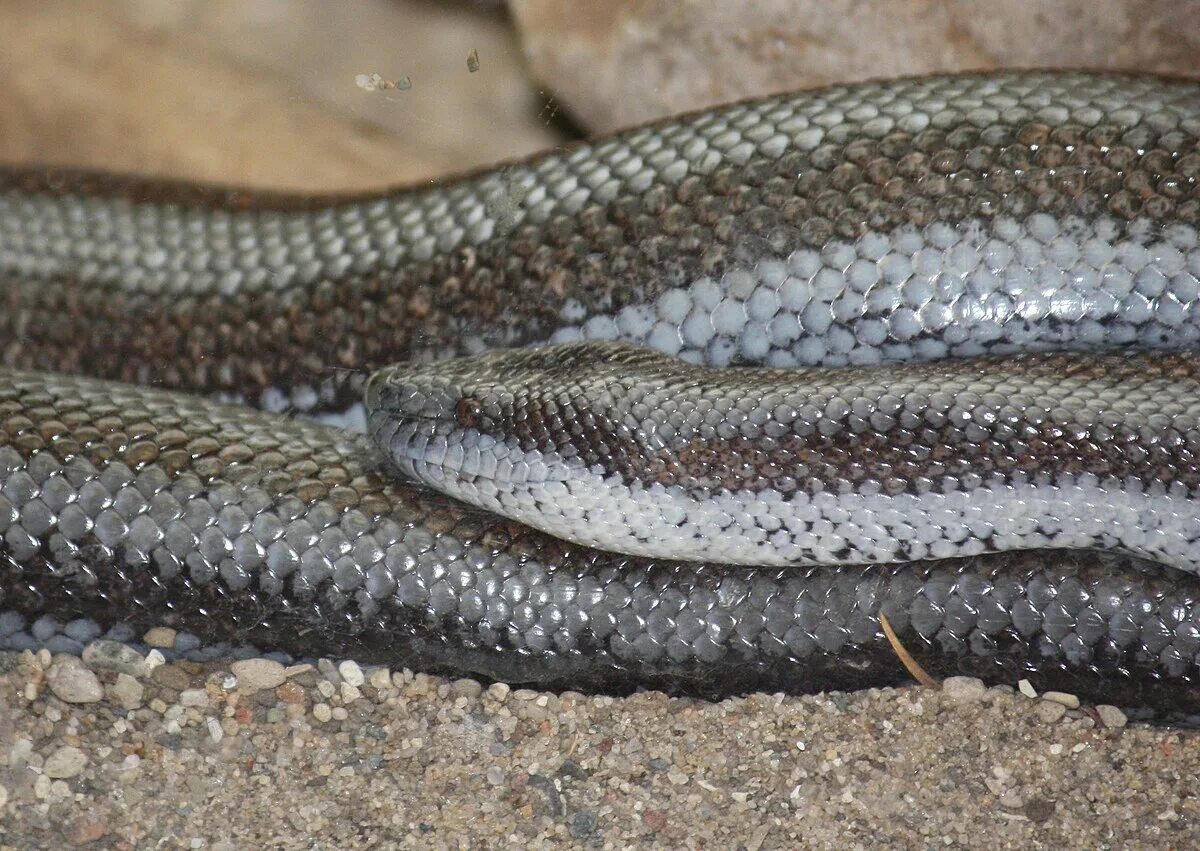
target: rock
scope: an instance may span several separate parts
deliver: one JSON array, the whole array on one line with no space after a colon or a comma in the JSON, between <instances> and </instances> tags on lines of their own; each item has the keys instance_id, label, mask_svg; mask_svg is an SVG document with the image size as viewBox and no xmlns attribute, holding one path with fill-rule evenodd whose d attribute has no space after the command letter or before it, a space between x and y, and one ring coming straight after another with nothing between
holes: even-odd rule
<instances>
[{"instance_id":1,"label":"rock","mask_svg":"<svg viewBox=\"0 0 1200 851\"><path fill-rule=\"evenodd\" d=\"M237 677L240 690L247 694L267 689L274 689L283 683L286 679L285 668L281 663L273 660L261 658L253 658L235 662L229 667L233 674Z\"/></svg>"},{"instance_id":2,"label":"rock","mask_svg":"<svg viewBox=\"0 0 1200 851\"><path fill-rule=\"evenodd\" d=\"M1080 701L1078 697L1072 694L1055 691L1047 691L1042 694L1042 700L1049 701L1060 704L1069 709L1077 709L1080 705Z\"/></svg>"},{"instance_id":3,"label":"rock","mask_svg":"<svg viewBox=\"0 0 1200 851\"><path fill-rule=\"evenodd\" d=\"M113 640L101 639L92 642L85 647L82 654L82 661L92 670L110 670L136 677L144 677L148 672L145 658L130 646Z\"/></svg>"},{"instance_id":4,"label":"rock","mask_svg":"<svg viewBox=\"0 0 1200 851\"><path fill-rule=\"evenodd\" d=\"M86 667L78 657L70 656L60 656L53 661L47 674L47 682L52 692L61 700L68 703L89 703L101 701L105 693L99 679L95 673Z\"/></svg>"},{"instance_id":5,"label":"rock","mask_svg":"<svg viewBox=\"0 0 1200 851\"><path fill-rule=\"evenodd\" d=\"M48 777L54 779L67 779L77 776L87 764L88 759L86 754L77 747L67 745L59 748L50 754L46 759L43 766L43 773Z\"/></svg>"},{"instance_id":6,"label":"rock","mask_svg":"<svg viewBox=\"0 0 1200 851\"><path fill-rule=\"evenodd\" d=\"M365 676L359 665L352 660L346 660L339 663L338 668L339 674L344 682L356 688L362 686L365 682Z\"/></svg>"},{"instance_id":7,"label":"rock","mask_svg":"<svg viewBox=\"0 0 1200 851\"><path fill-rule=\"evenodd\" d=\"M1038 696L1037 692L1028 679L1022 679L1018 681L1018 689L1022 695L1030 699L1036 699Z\"/></svg>"},{"instance_id":8,"label":"rock","mask_svg":"<svg viewBox=\"0 0 1200 851\"><path fill-rule=\"evenodd\" d=\"M106 689L108 699L127 710L132 710L141 706L144 698L144 685L137 679L126 673L119 673L115 682Z\"/></svg>"},{"instance_id":9,"label":"rock","mask_svg":"<svg viewBox=\"0 0 1200 851\"><path fill-rule=\"evenodd\" d=\"M953 676L945 679L942 683L942 692L948 699L958 702L977 702L982 699L986 691L986 687L982 681L976 678L959 676Z\"/></svg>"},{"instance_id":10,"label":"rock","mask_svg":"<svg viewBox=\"0 0 1200 851\"><path fill-rule=\"evenodd\" d=\"M595 133L634 125L663 116L778 91L899 75L995 68L1039 67L1114 69L1194 75L1194 58L1200 50L1200 36L1189 3L1145 4L1136 0L1094 0L1088 3L1033 4L1019 0L965 0L959 3L931 4L924 0L827 4L811 0L760 0L754 3L680 3L675 0L594 0L584 5L557 0L510 0L509 6L534 76L546 82L582 123Z\"/></svg>"},{"instance_id":11,"label":"rock","mask_svg":"<svg viewBox=\"0 0 1200 851\"><path fill-rule=\"evenodd\" d=\"M501 682L497 682L490 685L487 690L487 696L494 701L502 703L507 699L511 691L510 686Z\"/></svg>"},{"instance_id":12,"label":"rock","mask_svg":"<svg viewBox=\"0 0 1200 851\"><path fill-rule=\"evenodd\" d=\"M165 648L173 648L177 637L177 631L168 627L158 626L160 627L153 627L144 634L143 641L148 645L152 647Z\"/></svg>"},{"instance_id":13,"label":"rock","mask_svg":"<svg viewBox=\"0 0 1200 851\"><path fill-rule=\"evenodd\" d=\"M1116 729L1122 728L1126 726L1128 720L1126 715L1118 708L1114 706L1104 704L1096 706L1096 711L1102 723L1105 727Z\"/></svg>"},{"instance_id":14,"label":"rock","mask_svg":"<svg viewBox=\"0 0 1200 851\"><path fill-rule=\"evenodd\" d=\"M1040 720L1046 723L1054 723L1060 720L1065 714L1067 710L1066 706L1060 703L1042 700L1036 703L1035 708L1035 712Z\"/></svg>"},{"instance_id":15,"label":"rock","mask_svg":"<svg viewBox=\"0 0 1200 851\"><path fill-rule=\"evenodd\" d=\"M313 715L316 720L323 723L332 719L332 708L327 704L322 702L313 705Z\"/></svg>"}]
</instances>

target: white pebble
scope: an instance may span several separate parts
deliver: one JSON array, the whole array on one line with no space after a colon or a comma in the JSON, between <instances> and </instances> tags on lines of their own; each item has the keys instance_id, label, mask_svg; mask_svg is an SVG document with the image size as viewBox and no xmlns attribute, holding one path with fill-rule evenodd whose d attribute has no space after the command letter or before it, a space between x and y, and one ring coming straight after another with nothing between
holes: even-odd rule
<instances>
[{"instance_id":1,"label":"white pebble","mask_svg":"<svg viewBox=\"0 0 1200 851\"><path fill-rule=\"evenodd\" d=\"M345 660L338 664L338 671L344 682L357 688L365 683L365 677L359 665L352 660Z\"/></svg>"},{"instance_id":2,"label":"white pebble","mask_svg":"<svg viewBox=\"0 0 1200 851\"><path fill-rule=\"evenodd\" d=\"M1055 691L1048 691L1042 694L1042 699L1048 701L1060 704L1070 709L1077 709L1080 705L1080 701L1078 697L1072 694Z\"/></svg>"},{"instance_id":3,"label":"white pebble","mask_svg":"<svg viewBox=\"0 0 1200 851\"><path fill-rule=\"evenodd\" d=\"M207 705L209 698L208 692L202 688L195 688L182 691L179 696L179 701L182 706L189 707L199 707Z\"/></svg>"},{"instance_id":4,"label":"white pebble","mask_svg":"<svg viewBox=\"0 0 1200 851\"><path fill-rule=\"evenodd\" d=\"M947 698L960 702L975 702L981 700L986 692L986 688L983 682L976 678L960 676L955 676L946 678L942 683L942 692Z\"/></svg>"}]
</instances>

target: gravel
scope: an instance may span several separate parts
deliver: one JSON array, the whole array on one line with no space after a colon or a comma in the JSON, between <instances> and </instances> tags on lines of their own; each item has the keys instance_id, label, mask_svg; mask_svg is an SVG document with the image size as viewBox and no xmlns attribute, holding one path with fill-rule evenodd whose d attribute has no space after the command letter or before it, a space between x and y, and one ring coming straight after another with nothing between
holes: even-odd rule
<instances>
[{"instance_id":1,"label":"gravel","mask_svg":"<svg viewBox=\"0 0 1200 851\"><path fill-rule=\"evenodd\" d=\"M761 694L713 703L643 692L626 698L547 693L332 662L276 668L259 659L230 663L177 660L138 675L105 666L106 654L88 653L100 666L84 666L77 657L27 652L0 655L0 846L0 848L137 847L230 849L340 847L740 847L748 849L844 847L1194 847L1200 840L1200 801L1191 788L1200 768L1199 732L1132 721L1116 706L1068 708L1069 700L1030 699L1012 688L992 687L970 678L947 679L941 689L917 687L800 697ZM67 703L50 688L49 671L95 678L104 696L88 703ZM274 671L268 680L245 677L246 670Z\"/></svg>"}]
</instances>

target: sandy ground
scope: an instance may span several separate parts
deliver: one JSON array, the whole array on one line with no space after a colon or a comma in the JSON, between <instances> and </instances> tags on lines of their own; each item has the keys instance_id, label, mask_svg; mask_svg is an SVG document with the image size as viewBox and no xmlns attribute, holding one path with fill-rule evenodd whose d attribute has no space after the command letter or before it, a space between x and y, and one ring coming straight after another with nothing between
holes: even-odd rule
<instances>
[{"instance_id":1,"label":"sandy ground","mask_svg":"<svg viewBox=\"0 0 1200 851\"><path fill-rule=\"evenodd\" d=\"M0 735L9 743L6 769L0 760L0 847L331 848L335 847L546 848L568 845L599 848L1196 847L1200 801L1192 792L1200 761L1194 733L1132 725L1116 709L1068 709L1069 697L1031 699L1009 688L956 677L942 686L801 697L758 695L712 703L646 693L627 698L543 693L328 662L290 667L260 658L226 665L154 662L162 657L113 654L102 649L80 658L25 653L0 655Z\"/></svg>"},{"instance_id":2,"label":"sandy ground","mask_svg":"<svg viewBox=\"0 0 1200 851\"><path fill-rule=\"evenodd\" d=\"M1115 709L1078 709L969 681L954 681L941 691L920 688L802 698L758 695L713 704L646 693L625 699L536 693L347 665L286 671L271 661L245 665L168 663L95 651L85 664L73 656L0 654L0 848L93 848L622 847L1196 847L1200 835L1194 779L1200 772L1200 741L1193 732L1128 723ZM449 4L363 0L349 18L328 4L275 2L65 3L14 0L0 7L0 159L63 162L283 187L352 188L418 180L530 152L561 140L553 104L526 82L515 44L498 15ZM367 92L353 78L372 73L412 87ZM479 71L466 67L472 50L479 52Z\"/></svg>"}]
</instances>

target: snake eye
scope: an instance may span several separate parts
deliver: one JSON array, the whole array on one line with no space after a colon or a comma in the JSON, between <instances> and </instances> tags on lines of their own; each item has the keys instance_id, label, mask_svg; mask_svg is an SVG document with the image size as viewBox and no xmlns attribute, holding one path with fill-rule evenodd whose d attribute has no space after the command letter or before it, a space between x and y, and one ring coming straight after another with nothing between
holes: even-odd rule
<instances>
[{"instance_id":1,"label":"snake eye","mask_svg":"<svg viewBox=\"0 0 1200 851\"><path fill-rule=\"evenodd\" d=\"M482 407L479 400L471 397L465 397L460 399L456 406L456 416L458 424L461 428L474 428L478 427L482 413Z\"/></svg>"}]
</instances>

